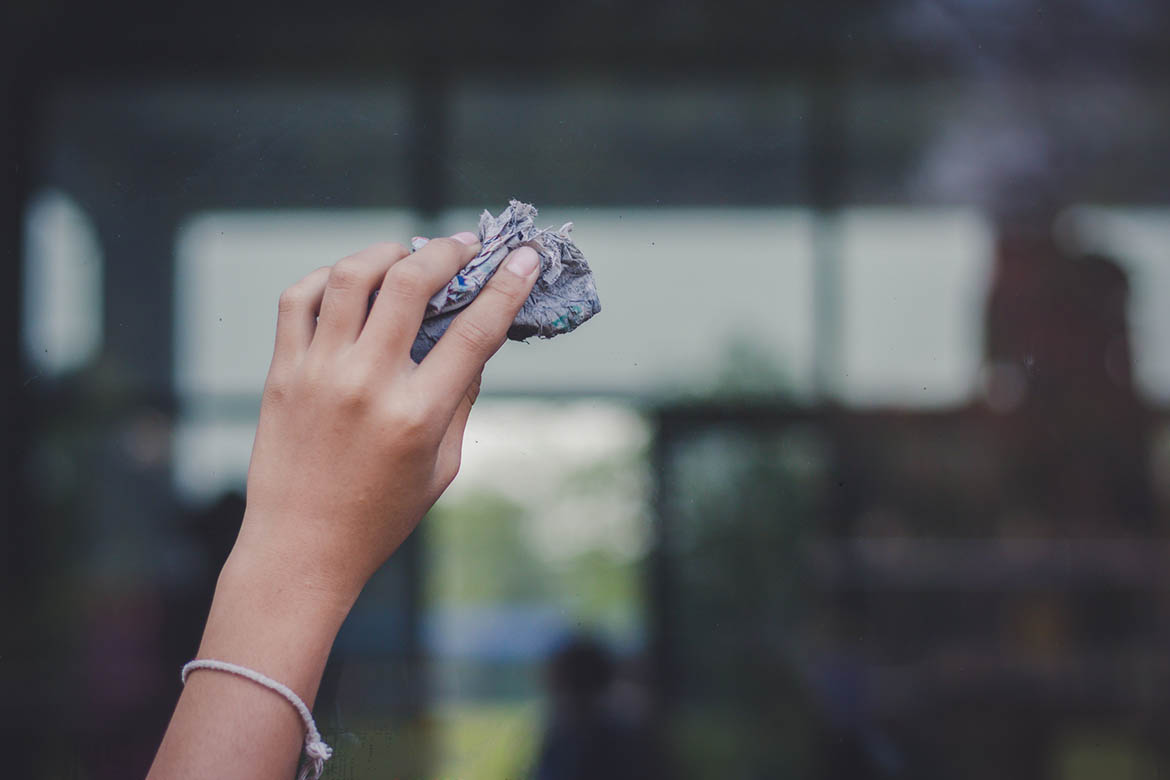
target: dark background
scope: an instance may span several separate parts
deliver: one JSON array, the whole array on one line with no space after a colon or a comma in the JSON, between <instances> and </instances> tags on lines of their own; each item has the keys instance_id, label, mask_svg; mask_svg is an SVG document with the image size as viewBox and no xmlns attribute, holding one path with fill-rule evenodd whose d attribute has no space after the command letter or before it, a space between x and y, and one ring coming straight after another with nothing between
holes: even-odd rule
<instances>
[{"instance_id":1,"label":"dark background","mask_svg":"<svg viewBox=\"0 0 1170 780\"><path fill-rule=\"evenodd\" d=\"M196 510L179 502L165 452L180 403L174 382L174 234L187 215L207 210L400 208L433 223L448 208L498 204L520 190L551 206L801 208L813 218L815 393L798 401L764 381L708 397L647 393L627 398L650 425L652 543L644 560L646 635L638 677L650 696L639 733L643 777L1145 778L1169 773L1166 506L1157 457L1167 432L1165 406L1136 387L1130 301L1144 291L1119 258L1060 242L1055 226L1070 205L1156 210L1170 206L1170 7L1155 1L759 3L668 2L333 4L327 6L14 3L3 26L0 374L3 378L3 615L0 703L8 772L21 778L142 776L178 692L177 665L193 652L217 563L229 548L242 507L238 495ZM993 273L983 312L984 383L967 401L925 410L910 403L861 408L834 395L842 312L839 215L854 206L974 208L990 225ZM104 339L92 363L59 377L38 377L22 343L25 219L35 194L65 191L92 219L104 257ZM387 723L422 723L430 706L420 636L422 540L398 554L379 585L386 694L374 707ZM1010 104L1028 118L1005 145L981 144L977 125L955 153L968 173L948 185L921 181L920 155L948 122L957 96L996 117ZM197 566L79 568L85 547L149 540L160 526L187 541ZM432 776L431 747L424 728L399 739L387 765L343 754L326 776ZM611 763L592 776L617 776L636 759L573 735ZM335 680L342 657L330 664L318 711L345 699ZM254 400L224 397L220 407L249 420ZM577 777L560 763L546 777Z\"/></svg>"}]
</instances>

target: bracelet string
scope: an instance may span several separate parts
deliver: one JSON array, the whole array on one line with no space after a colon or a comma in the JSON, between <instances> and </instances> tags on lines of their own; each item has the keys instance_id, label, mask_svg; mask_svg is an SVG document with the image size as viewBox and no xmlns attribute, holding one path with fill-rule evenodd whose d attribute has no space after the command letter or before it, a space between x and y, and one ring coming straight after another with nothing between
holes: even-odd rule
<instances>
[{"instance_id":1,"label":"bracelet string","mask_svg":"<svg viewBox=\"0 0 1170 780\"><path fill-rule=\"evenodd\" d=\"M297 780L319 780L325 763L332 755L332 749L322 739L309 709L298 695L285 685L249 668L226 662L213 659L195 659L184 665L181 671L181 680L185 686L189 672L198 669L206 669L224 672L243 677L279 694L292 704L300 716L305 726L306 732L304 743L304 751L306 758L300 769Z\"/></svg>"}]
</instances>

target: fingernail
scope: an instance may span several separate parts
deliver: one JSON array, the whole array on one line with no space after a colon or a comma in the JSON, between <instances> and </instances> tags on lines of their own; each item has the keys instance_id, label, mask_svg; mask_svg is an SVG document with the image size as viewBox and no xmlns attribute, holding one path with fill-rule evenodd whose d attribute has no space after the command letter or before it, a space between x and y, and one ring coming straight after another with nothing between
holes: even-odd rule
<instances>
[{"instance_id":1,"label":"fingernail","mask_svg":"<svg viewBox=\"0 0 1170 780\"><path fill-rule=\"evenodd\" d=\"M510 271L523 278L526 278L533 273L539 264L540 258L536 251L530 247L524 246L512 252L506 263L506 267Z\"/></svg>"},{"instance_id":2,"label":"fingernail","mask_svg":"<svg viewBox=\"0 0 1170 780\"><path fill-rule=\"evenodd\" d=\"M472 245L478 243L479 241L478 237L474 234L466 231L462 231L451 236L453 238L467 245Z\"/></svg>"}]
</instances>

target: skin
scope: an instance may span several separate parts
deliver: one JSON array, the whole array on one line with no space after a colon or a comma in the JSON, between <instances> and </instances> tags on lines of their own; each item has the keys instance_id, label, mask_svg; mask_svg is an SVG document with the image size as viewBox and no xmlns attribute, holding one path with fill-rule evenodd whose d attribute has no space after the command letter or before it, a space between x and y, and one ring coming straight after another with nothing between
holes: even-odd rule
<instances>
[{"instance_id":1,"label":"skin","mask_svg":"<svg viewBox=\"0 0 1170 780\"><path fill-rule=\"evenodd\" d=\"M466 423L477 394L483 366L505 340L506 331L535 282L539 259L529 247L516 250L420 365L408 356L428 299L478 252L476 236L465 233L433 240L413 254L399 244L379 244L310 274L280 297L274 354L266 381L247 483L247 507L238 539L220 575L198 656L245 665L289 686L312 708L324 665L337 632L367 580L399 546L457 474ZM297 768L305 729L293 707L281 697L245 679L219 672L198 670L191 673L148 776L149 780L292 778ZM374 289L381 289L371 309L368 303Z\"/></svg>"}]
</instances>

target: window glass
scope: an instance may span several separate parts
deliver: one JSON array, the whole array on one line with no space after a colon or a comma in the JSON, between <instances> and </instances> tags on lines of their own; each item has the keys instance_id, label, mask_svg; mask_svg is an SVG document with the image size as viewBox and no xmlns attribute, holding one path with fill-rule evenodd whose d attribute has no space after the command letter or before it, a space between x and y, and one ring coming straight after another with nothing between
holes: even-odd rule
<instances>
[{"instance_id":1,"label":"window glass","mask_svg":"<svg viewBox=\"0 0 1170 780\"><path fill-rule=\"evenodd\" d=\"M1088 249L1110 256L1124 268L1129 277L1128 308L1133 344L1133 368L1138 389L1149 401L1161 404L1170 403L1170 341L1165 337L1170 331L1170 211L1164 208L1083 207L1070 210L1061 224L1069 240L1080 243Z\"/></svg>"},{"instance_id":2,"label":"window glass","mask_svg":"<svg viewBox=\"0 0 1170 780\"><path fill-rule=\"evenodd\" d=\"M966 210L889 209L848 209L841 218L844 269L841 292L842 358L839 380L841 397L852 405L928 407L961 404L971 397L983 358L982 319L992 272L992 236L988 225L977 212Z\"/></svg>"},{"instance_id":3,"label":"window glass","mask_svg":"<svg viewBox=\"0 0 1170 780\"><path fill-rule=\"evenodd\" d=\"M770 393L807 398L812 388L812 312L809 214L797 210L660 208L589 208L542 208L540 224L558 226L574 220L573 234L595 273L604 314L583 325L570 339L506 350L491 363L490 374L495 387L516 391L582 392L683 395L719 392L741 367L740 361L751 359L751 369L777 381L768 388ZM468 229L476 224L477 212L461 211L444 216L443 230Z\"/></svg>"},{"instance_id":4,"label":"window glass","mask_svg":"<svg viewBox=\"0 0 1170 780\"><path fill-rule=\"evenodd\" d=\"M50 376L81 368L96 355L102 343L103 323L102 272L103 260L98 238L89 217L73 200L61 192L50 191L41 194L32 202L25 219L24 297L22 334L25 353L32 365Z\"/></svg>"}]
</instances>

